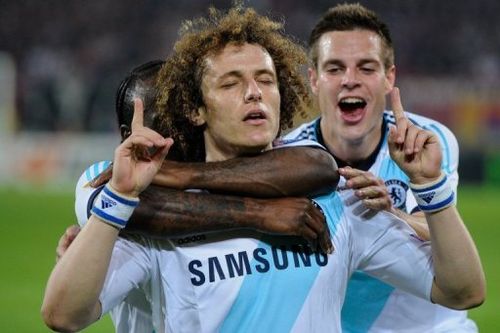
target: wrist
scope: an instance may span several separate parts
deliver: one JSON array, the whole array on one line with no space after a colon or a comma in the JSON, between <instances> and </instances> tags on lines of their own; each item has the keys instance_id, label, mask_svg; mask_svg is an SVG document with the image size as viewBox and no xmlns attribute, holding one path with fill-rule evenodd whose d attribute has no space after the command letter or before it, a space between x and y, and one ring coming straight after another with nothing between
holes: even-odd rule
<instances>
[{"instance_id":1,"label":"wrist","mask_svg":"<svg viewBox=\"0 0 500 333\"><path fill-rule=\"evenodd\" d=\"M430 182L417 184L410 182L410 187L420 209L425 213L431 213L440 211L455 204L456 197L454 192L445 173L441 171L441 175L436 179Z\"/></svg>"},{"instance_id":2,"label":"wrist","mask_svg":"<svg viewBox=\"0 0 500 333\"><path fill-rule=\"evenodd\" d=\"M263 228L267 219L268 214L267 210L267 206L265 205L263 200L254 198L250 199L246 198L245 201L246 212L243 227L251 229L258 231L265 231ZM271 198L266 201L272 200Z\"/></svg>"},{"instance_id":3,"label":"wrist","mask_svg":"<svg viewBox=\"0 0 500 333\"><path fill-rule=\"evenodd\" d=\"M192 170L187 162L180 162L165 160L162 165L159 171L155 176L153 180L154 184L171 188L181 190L185 190L191 188L200 188L193 185L193 173L197 170Z\"/></svg>"},{"instance_id":4,"label":"wrist","mask_svg":"<svg viewBox=\"0 0 500 333\"><path fill-rule=\"evenodd\" d=\"M117 186L113 180L113 178L111 178L109 182L106 185L107 188L114 193L122 197L127 198L131 200L137 199L139 196L140 192L134 191L129 192L121 190L120 186Z\"/></svg>"},{"instance_id":5,"label":"wrist","mask_svg":"<svg viewBox=\"0 0 500 333\"><path fill-rule=\"evenodd\" d=\"M120 229L125 227L133 212L139 203L139 197L131 197L118 192L109 184L106 184L95 200L92 208L91 213L104 222Z\"/></svg>"},{"instance_id":6,"label":"wrist","mask_svg":"<svg viewBox=\"0 0 500 333\"><path fill-rule=\"evenodd\" d=\"M432 183L438 181L442 178L442 174L441 172L431 177L418 176L420 175L414 176L410 176L410 183L416 185L424 185Z\"/></svg>"}]
</instances>

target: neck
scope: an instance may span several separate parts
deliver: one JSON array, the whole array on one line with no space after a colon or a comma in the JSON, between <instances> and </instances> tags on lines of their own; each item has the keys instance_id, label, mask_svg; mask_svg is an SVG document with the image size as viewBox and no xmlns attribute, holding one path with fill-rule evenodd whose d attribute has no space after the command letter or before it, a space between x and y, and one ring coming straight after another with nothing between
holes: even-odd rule
<instances>
[{"instance_id":1,"label":"neck","mask_svg":"<svg viewBox=\"0 0 500 333\"><path fill-rule=\"evenodd\" d=\"M254 155L262 152L266 150L272 149L272 144L270 144L266 147L246 147L248 146L240 147L233 147L235 146L227 147L223 147L226 149L221 149L219 146L210 144L205 140L205 149L206 153L205 162L213 162L222 161L238 157Z\"/></svg>"},{"instance_id":2,"label":"neck","mask_svg":"<svg viewBox=\"0 0 500 333\"><path fill-rule=\"evenodd\" d=\"M383 125L379 125L372 128L368 134L357 139L353 139L345 138L332 131L327 128L322 119L320 123L321 134L323 141L323 143L332 154L343 161L348 165L354 165L369 158L378 148L382 137Z\"/></svg>"}]
</instances>

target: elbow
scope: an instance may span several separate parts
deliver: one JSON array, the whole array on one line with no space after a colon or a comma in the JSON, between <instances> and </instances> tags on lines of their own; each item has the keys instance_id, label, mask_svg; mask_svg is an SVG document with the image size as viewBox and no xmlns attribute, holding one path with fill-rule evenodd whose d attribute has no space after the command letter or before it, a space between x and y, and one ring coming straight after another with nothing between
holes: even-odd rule
<instances>
[{"instance_id":1,"label":"elbow","mask_svg":"<svg viewBox=\"0 0 500 333\"><path fill-rule=\"evenodd\" d=\"M486 295L485 287L476 287L469 291L465 292L461 292L457 294L450 298L449 302L446 306L453 309L458 310L466 310L478 307L484 303Z\"/></svg>"},{"instance_id":2,"label":"elbow","mask_svg":"<svg viewBox=\"0 0 500 333\"><path fill-rule=\"evenodd\" d=\"M484 303L486 295L484 289L476 292L475 293L471 293L465 296L460 299L457 305L459 305L454 309L461 310L466 310L478 307Z\"/></svg>"},{"instance_id":3,"label":"elbow","mask_svg":"<svg viewBox=\"0 0 500 333\"><path fill-rule=\"evenodd\" d=\"M80 331L83 327L80 326L74 321L66 315L60 313L55 307L48 305L44 304L41 309L41 313L43 320L47 327L54 331L59 332L75 332Z\"/></svg>"},{"instance_id":4,"label":"elbow","mask_svg":"<svg viewBox=\"0 0 500 333\"><path fill-rule=\"evenodd\" d=\"M331 154L321 149L314 149L311 153L310 160L313 162L310 164L315 166L314 174L318 177L319 176L321 178L319 184L322 185L318 188L319 194L325 194L330 192L336 188L338 184L340 177L337 164L335 160Z\"/></svg>"}]
</instances>

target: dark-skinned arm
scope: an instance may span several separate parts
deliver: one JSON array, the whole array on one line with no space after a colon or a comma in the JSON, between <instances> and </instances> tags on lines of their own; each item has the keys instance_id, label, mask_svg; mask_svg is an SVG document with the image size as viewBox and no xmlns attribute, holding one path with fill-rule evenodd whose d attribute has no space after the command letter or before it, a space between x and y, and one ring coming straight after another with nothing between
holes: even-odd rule
<instances>
[{"instance_id":1,"label":"dark-skinned arm","mask_svg":"<svg viewBox=\"0 0 500 333\"><path fill-rule=\"evenodd\" d=\"M288 147L269 151L257 156L236 158L228 161L209 163L184 163L165 161L160 173L154 181L164 186L150 186L142 195L141 203L134 213L127 228L130 233L139 233L152 237L178 237L203 232L243 228L250 228L266 233L302 236L315 248L319 247L323 252L328 252L332 246L324 219L306 211L316 210L306 198L285 198L265 201L253 198L221 195L208 195L168 190L165 186L182 190L186 188L199 188L208 190L256 197L311 196L330 191L336 186L339 177L334 159L324 150L312 147ZM112 175L106 172L90 184L96 186L106 181Z\"/></svg>"},{"instance_id":2,"label":"dark-skinned arm","mask_svg":"<svg viewBox=\"0 0 500 333\"><path fill-rule=\"evenodd\" d=\"M142 234L151 237L179 237L199 233L235 229L251 229L270 234L301 236L309 243L312 248L327 253L331 252L333 248L324 216L309 199L290 197L270 199L265 199L202 193L195 193L168 189L152 185L140 195L141 202L134 212L126 228L126 232Z\"/></svg>"},{"instance_id":3,"label":"dark-skinned arm","mask_svg":"<svg viewBox=\"0 0 500 333\"><path fill-rule=\"evenodd\" d=\"M330 154L322 149L315 147L300 146L275 149L250 157L240 157L220 162L194 163L177 162L166 160L154 180L153 184L180 190L195 188L210 190L211 192L240 195L263 198L291 196L306 196L311 197L327 193L334 189L339 179L336 162ZM110 168L90 185L94 186L99 185L107 181L111 177Z\"/></svg>"}]
</instances>

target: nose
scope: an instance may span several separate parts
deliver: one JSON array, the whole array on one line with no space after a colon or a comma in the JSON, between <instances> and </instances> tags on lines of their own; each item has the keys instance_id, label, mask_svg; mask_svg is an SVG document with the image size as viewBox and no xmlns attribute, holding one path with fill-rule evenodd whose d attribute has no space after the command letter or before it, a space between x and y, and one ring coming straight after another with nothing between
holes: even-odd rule
<instances>
[{"instance_id":1,"label":"nose","mask_svg":"<svg viewBox=\"0 0 500 333\"><path fill-rule=\"evenodd\" d=\"M348 89L352 89L360 85L360 82L358 78L358 74L356 70L347 68L341 80L342 86Z\"/></svg>"},{"instance_id":2,"label":"nose","mask_svg":"<svg viewBox=\"0 0 500 333\"><path fill-rule=\"evenodd\" d=\"M249 103L250 102L254 102L263 100L262 99L262 92L257 83L255 80L251 80L248 84L246 88L245 95L245 102Z\"/></svg>"}]
</instances>

